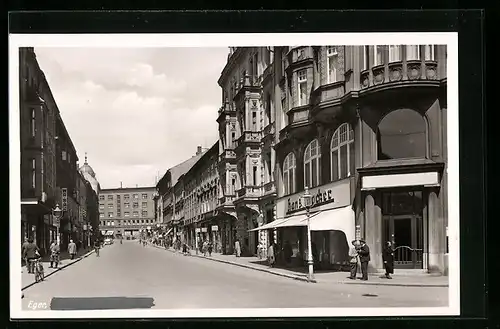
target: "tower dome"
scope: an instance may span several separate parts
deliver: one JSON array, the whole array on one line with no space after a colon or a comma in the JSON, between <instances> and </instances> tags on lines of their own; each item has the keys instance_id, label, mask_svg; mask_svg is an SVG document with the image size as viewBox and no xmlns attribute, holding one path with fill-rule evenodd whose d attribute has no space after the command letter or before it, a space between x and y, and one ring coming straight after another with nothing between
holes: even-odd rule
<instances>
[{"instance_id":1,"label":"tower dome","mask_svg":"<svg viewBox=\"0 0 500 329\"><path fill-rule=\"evenodd\" d=\"M98 194L100 189L99 182L97 181L95 173L91 166L88 164L87 159L87 153L85 153L85 160L84 165L81 166L79 170L83 177L89 182L96 193Z\"/></svg>"}]
</instances>

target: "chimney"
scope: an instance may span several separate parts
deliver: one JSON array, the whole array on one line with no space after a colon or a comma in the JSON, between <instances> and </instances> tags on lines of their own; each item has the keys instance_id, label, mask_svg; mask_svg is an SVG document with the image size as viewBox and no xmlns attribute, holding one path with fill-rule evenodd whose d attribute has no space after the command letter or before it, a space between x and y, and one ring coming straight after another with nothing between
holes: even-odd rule
<instances>
[{"instance_id":1,"label":"chimney","mask_svg":"<svg viewBox=\"0 0 500 329\"><path fill-rule=\"evenodd\" d=\"M198 155L202 153L202 146L198 146L197 149L196 155Z\"/></svg>"},{"instance_id":2,"label":"chimney","mask_svg":"<svg viewBox=\"0 0 500 329\"><path fill-rule=\"evenodd\" d=\"M120 182L120 188L124 188L122 186L122 182Z\"/></svg>"}]
</instances>

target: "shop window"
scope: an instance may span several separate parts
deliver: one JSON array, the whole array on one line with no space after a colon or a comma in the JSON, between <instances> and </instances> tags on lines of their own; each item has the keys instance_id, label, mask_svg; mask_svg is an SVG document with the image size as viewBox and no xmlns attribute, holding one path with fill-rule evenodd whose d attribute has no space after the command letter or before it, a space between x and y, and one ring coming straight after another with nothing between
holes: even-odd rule
<instances>
[{"instance_id":1,"label":"shop window","mask_svg":"<svg viewBox=\"0 0 500 329\"><path fill-rule=\"evenodd\" d=\"M283 168L283 177L284 195L295 193L295 181L296 179L295 175L296 171L296 161L295 156L293 152L290 152L286 157L284 161Z\"/></svg>"},{"instance_id":2,"label":"shop window","mask_svg":"<svg viewBox=\"0 0 500 329\"><path fill-rule=\"evenodd\" d=\"M378 151L378 160L400 159L411 158L426 158L426 123L423 117L416 111L408 109L401 109L392 112L385 116L379 124L377 133Z\"/></svg>"},{"instance_id":3,"label":"shop window","mask_svg":"<svg viewBox=\"0 0 500 329\"><path fill-rule=\"evenodd\" d=\"M321 153L318 140L314 138L314 140L310 142L306 149L304 156L304 179L305 187L313 188L319 185L320 181L320 165Z\"/></svg>"},{"instance_id":4,"label":"shop window","mask_svg":"<svg viewBox=\"0 0 500 329\"><path fill-rule=\"evenodd\" d=\"M331 141L331 179L334 181L348 177L354 174L355 167L354 160L354 133L352 127L347 123L343 123L335 132Z\"/></svg>"}]
</instances>

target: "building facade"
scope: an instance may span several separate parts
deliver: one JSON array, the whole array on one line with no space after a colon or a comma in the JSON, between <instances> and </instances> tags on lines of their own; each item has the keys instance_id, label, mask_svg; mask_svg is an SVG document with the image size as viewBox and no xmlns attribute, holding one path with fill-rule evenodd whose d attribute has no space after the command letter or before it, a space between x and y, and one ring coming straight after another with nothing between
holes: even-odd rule
<instances>
[{"instance_id":1,"label":"building facade","mask_svg":"<svg viewBox=\"0 0 500 329\"><path fill-rule=\"evenodd\" d=\"M52 210L57 202L56 167L56 122L56 116L59 111L44 74L40 68L36 59L36 55L32 47L19 48L20 133L21 155L21 239L32 237L43 252L47 252L51 239L55 239L56 224L52 217Z\"/></svg>"},{"instance_id":2,"label":"building facade","mask_svg":"<svg viewBox=\"0 0 500 329\"><path fill-rule=\"evenodd\" d=\"M191 248L196 248L199 240L208 240L212 242L214 252L221 252L223 243L219 229L220 225L219 218L216 211L218 205L220 189L217 166L219 154L219 140L208 151L204 152L196 162L182 177L177 184L181 182L184 188L183 217L183 236L185 240Z\"/></svg>"},{"instance_id":3,"label":"building facade","mask_svg":"<svg viewBox=\"0 0 500 329\"><path fill-rule=\"evenodd\" d=\"M100 185L96 177L96 175L92 167L88 163L87 158L87 154L85 154L85 162L79 169L80 176L86 181L84 182L86 197L85 196L86 208L86 214L85 212L86 227L84 223L84 234L86 235L86 239L89 246L93 245L94 241L98 239L100 222L99 217L99 203L98 196L100 189Z\"/></svg>"},{"instance_id":4,"label":"building facade","mask_svg":"<svg viewBox=\"0 0 500 329\"><path fill-rule=\"evenodd\" d=\"M304 264L307 257L306 216L302 198L306 186L313 196L311 227L315 262L319 267L341 266L347 264L349 243L356 238L364 238L372 251L371 270L381 270L383 266L381 254L383 244L387 241L395 242L396 267L434 272L447 273L447 228L446 47L439 45L377 45L373 46L343 46L244 48L232 49L219 83L223 89L223 105L218 118L221 142L219 171L224 195L220 209L231 217L237 239L252 253L258 240L267 244L270 237L280 246L291 243L295 263ZM232 191L233 177L236 194Z\"/></svg>"},{"instance_id":5,"label":"building facade","mask_svg":"<svg viewBox=\"0 0 500 329\"><path fill-rule=\"evenodd\" d=\"M156 187L137 187L134 188L101 189L99 195L99 214L100 222L99 229L102 235L124 238L139 237L142 232L150 231L158 224L155 217L155 211L154 200L156 193Z\"/></svg>"}]
</instances>

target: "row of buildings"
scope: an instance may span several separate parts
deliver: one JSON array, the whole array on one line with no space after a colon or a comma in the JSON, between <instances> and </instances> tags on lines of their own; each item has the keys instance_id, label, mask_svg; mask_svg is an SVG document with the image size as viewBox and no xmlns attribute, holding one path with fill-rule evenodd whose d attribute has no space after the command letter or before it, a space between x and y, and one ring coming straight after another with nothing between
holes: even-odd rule
<instances>
[{"instance_id":1,"label":"row of buildings","mask_svg":"<svg viewBox=\"0 0 500 329\"><path fill-rule=\"evenodd\" d=\"M88 164L86 155L84 165L79 168L77 152L61 117L59 109L43 72L38 65L34 48L26 47L19 50L20 121L21 163L21 240L32 237L45 254L49 251L50 241L58 239L57 234L59 230L59 239L64 250L71 238L80 246L85 247L90 245L98 231L98 202L99 184L92 169ZM61 219L55 218L52 213L58 204L62 211Z\"/></svg>"},{"instance_id":2,"label":"row of buildings","mask_svg":"<svg viewBox=\"0 0 500 329\"><path fill-rule=\"evenodd\" d=\"M219 139L208 151L199 149L194 157L168 170L157 184L156 209L156 223L165 224L173 235L196 247L196 238L211 239L217 251L228 254L233 253L235 240L239 240L244 255L256 255L258 243L268 246L271 239L281 247L286 243L292 246L294 263L304 264L307 257L306 212L302 199L306 186L313 196L313 204L310 210L313 247L317 265L325 268L345 265L348 261L348 249L352 239L363 238L371 248L371 265L374 270L382 269L382 247L387 240L395 243L396 267L447 274L448 245L447 176L447 50L445 45L371 45L357 46L239 47L230 49L227 61L218 82L222 90L221 105L216 118L219 125Z\"/></svg>"}]
</instances>

